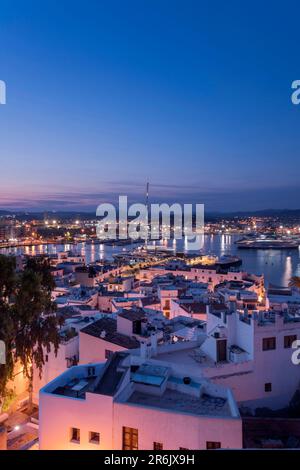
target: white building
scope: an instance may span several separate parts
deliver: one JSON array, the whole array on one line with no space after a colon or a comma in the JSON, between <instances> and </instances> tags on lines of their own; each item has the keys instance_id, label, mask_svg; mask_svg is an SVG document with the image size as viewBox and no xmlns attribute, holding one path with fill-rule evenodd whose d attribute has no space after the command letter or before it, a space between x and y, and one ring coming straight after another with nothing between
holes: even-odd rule
<instances>
[{"instance_id":1,"label":"white building","mask_svg":"<svg viewBox=\"0 0 300 470\"><path fill-rule=\"evenodd\" d=\"M259 312L251 315L235 311L231 313L226 312L208 313L206 331L207 337L205 341L192 349L188 342L178 351L175 345L171 345L158 350L157 359L167 361L171 364L176 364L178 369L194 375L211 379L214 383L223 385L231 388L236 399L239 404L253 409L264 406L275 409L287 406L298 388L300 381L300 368L292 363L292 342L300 338L300 317L281 313Z\"/></svg>"},{"instance_id":2,"label":"white building","mask_svg":"<svg viewBox=\"0 0 300 470\"><path fill-rule=\"evenodd\" d=\"M33 375L33 402L38 404L40 388L71 367L79 362L79 331L83 328L94 322L96 318L84 316L75 317L67 319L64 326L60 331L61 341L56 355L53 348L48 351L44 350L44 357L45 363L41 375L34 364Z\"/></svg>"},{"instance_id":3,"label":"white building","mask_svg":"<svg viewBox=\"0 0 300 470\"><path fill-rule=\"evenodd\" d=\"M104 361L112 356L114 352L123 351L130 349L139 349L140 343L132 335L128 335L127 329L124 330L120 329L120 323L118 324L117 320L112 318L102 318L82 329L79 334L80 351L79 355L81 364L93 363L94 362Z\"/></svg>"},{"instance_id":4,"label":"white building","mask_svg":"<svg viewBox=\"0 0 300 470\"><path fill-rule=\"evenodd\" d=\"M242 424L237 406L230 390L221 386L217 386L204 379L186 377L177 373L176 369L163 362L147 361L127 353L117 353L105 364L92 364L73 367L52 381L40 391L40 412L39 441L41 450L56 449L95 449L136 450L171 449L242 448Z\"/></svg>"},{"instance_id":5,"label":"white building","mask_svg":"<svg viewBox=\"0 0 300 470\"><path fill-rule=\"evenodd\" d=\"M262 295L264 291L264 277L262 276L251 275L242 271L234 270L223 273L217 272L217 270L206 266L195 267L191 267L184 270L172 270L162 266L156 266L145 269L141 269L139 275L140 282L151 281L158 276L171 276L169 275L181 276L185 279L199 283L206 283L211 290L213 290L215 286L223 282L230 281L241 281L246 280L253 283L255 289Z\"/></svg>"}]
</instances>

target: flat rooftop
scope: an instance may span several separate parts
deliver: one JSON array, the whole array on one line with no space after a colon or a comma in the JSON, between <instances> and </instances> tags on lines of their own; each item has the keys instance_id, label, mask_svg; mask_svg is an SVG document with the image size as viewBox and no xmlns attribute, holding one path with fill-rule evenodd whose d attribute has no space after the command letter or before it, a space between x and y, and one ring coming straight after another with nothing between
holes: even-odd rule
<instances>
[{"instance_id":1,"label":"flat rooftop","mask_svg":"<svg viewBox=\"0 0 300 470\"><path fill-rule=\"evenodd\" d=\"M168 363L177 364L180 366L188 366L204 368L209 367L214 367L215 365L214 361L203 352L200 351L199 347L195 348L189 348L175 351L177 350L163 353L159 353L159 347L158 352L156 359L160 361L164 361Z\"/></svg>"},{"instance_id":2,"label":"flat rooftop","mask_svg":"<svg viewBox=\"0 0 300 470\"><path fill-rule=\"evenodd\" d=\"M167 410L174 411L196 415L205 415L225 417L230 417L232 416L228 401L224 398L210 396L212 395L204 394L199 398L167 388L162 396L152 395L144 393L135 390L127 401L127 402L133 404L152 407Z\"/></svg>"},{"instance_id":3,"label":"flat rooftop","mask_svg":"<svg viewBox=\"0 0 300 470\"><path fill-rule=\"evenodd\" d=\"M60 385L51 392L56 395L60 395L74 398L85 399L86 392L92 391L95 381L95 377L88 378L87 376L83 378L75 378L71 380L66 384Z\"/></svg>"},{"instance_id":4,"label":"flat rooftop","mask_svg":"<svg viewBox=\"0 0 300 470\"><path fill-rule=\"evenodd\" d=\"M149 385L161 386L164 381L165 381L170 370L170 368L158 365L150 364L141 364L136 371L131 374L131 380L134 382Z\"/></svg>"},{"instance_id":5,"label":"flat rooftop","mask_svg":"<svg viewBox=\"0 0 300 470\"><path fill-rule=\"evenodd\" d=\"M104 395L113 396L116 392L123 379L128 367L128 366L121 365L128 354L119 352L114 354L106 363L105 366L98 364L89 364L81 366L77 366L74 368L76 375L72 374L72 368L60 376L65 379L60 381L55 378L53 382L57 384L54 388L49 384L44 387L47 393L85 400L87 392Z\"/></svg>"}]
</instances>

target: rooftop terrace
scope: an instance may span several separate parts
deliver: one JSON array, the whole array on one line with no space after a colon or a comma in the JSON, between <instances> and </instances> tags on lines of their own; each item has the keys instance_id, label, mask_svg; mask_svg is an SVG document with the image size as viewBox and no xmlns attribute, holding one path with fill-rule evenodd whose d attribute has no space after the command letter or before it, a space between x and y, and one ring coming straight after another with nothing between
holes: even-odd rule
<instances>
[{"instance_id":1,"label":"rooftop terrace","mask_svg":"<svg viewBox=\"0 0 300 470\"><path fill-rule=\"evenodd\" d=\"M214 397L204 393L200 398L173 390L167 388L165 392L160 396L143 393L135 390L128 400L128 403L145 406L174 411L196 415L202 415L227 416L231 416L230 408L226 399L219 397Z\"/></svg>"},{"instance_id":2,"label":"rooftop terrace","mask_svg":"<svg viewBox=\"0 0 300 470\"><path fill-rule=\"evenodd\" d=\"M199 347L192 347L188 348L176 350L175 348L169 352L164 352L160 353L160 348L158 348L158 353L156 359L160 361L164 361L168 363L176 364L179 366L190 366L194 367L198 365L198 366L203 368L210 367L214 367L215 365L214 361L201 351Z\"/></svg>"}]
</instances>

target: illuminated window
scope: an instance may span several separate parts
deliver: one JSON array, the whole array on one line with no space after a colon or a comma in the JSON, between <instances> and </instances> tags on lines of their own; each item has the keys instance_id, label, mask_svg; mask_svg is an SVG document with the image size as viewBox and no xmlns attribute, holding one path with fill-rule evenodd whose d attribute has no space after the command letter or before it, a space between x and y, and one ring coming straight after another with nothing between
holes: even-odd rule
<instances>
[{"instance_id":1,"label":"illuminated window","mask_svg":"<svg viewBox=\"0 0 300 470\"><path fill-rule=\"evenodd\" d=\"M263 351L271 350L275 350L276 348L276 338L274 337L270 337L266 338L263 338Z\"/></svg>"},{"instance_id":2,"label":"illuminated window","mask_svg":"<svg viewBox=\"0 0 300 470\"><path fill-rule=\"evenodd\" d=\"M221 444L220 442L212 441L207 441L206 444L206 449L210 450L214 449L218 449L221 448Z\"/></svg>"},{"instance_id":3,"label":"illuminated window","mask_svg":"<svg viewBox=\"0 0 300 470\"><path fill-rule=\"evenodd\" d=\"M89 442L95 444L99 444L100 442L100 434L97 432L90 432L89 435Z\"/></svg>"},{"instance_id":4,"label":"illuminated window","mask_svg":"<svg viewBox=\"0 0 300 470\"><path fill-rule=\"evenodd\" d=\"M138 430L133 428L127 427L123 427L123 442L122 449L125 450L138 450Z\"/></svg>"},{"instance_id":5,"label":"illuminated window","mask_svg":"<svg viewBox=\"0 0 300 470\"><path fill-rule=\"evenodd\" d=\"M78 443L80 443L80 429L76 428L73 428L72 426L71 431L71 442Z\"/></svg>"},{"instance_id":6,"label":"illuminated window","mask_svg":"<svg viewBox=\"0 0 300 470\"><path fill-rule=\"evenodd\" d=\"M284 348L291 348L293 343L293 342L297 340L297 335L287 335L289 336L284 336Z\"/></svg>"}]
</instances>

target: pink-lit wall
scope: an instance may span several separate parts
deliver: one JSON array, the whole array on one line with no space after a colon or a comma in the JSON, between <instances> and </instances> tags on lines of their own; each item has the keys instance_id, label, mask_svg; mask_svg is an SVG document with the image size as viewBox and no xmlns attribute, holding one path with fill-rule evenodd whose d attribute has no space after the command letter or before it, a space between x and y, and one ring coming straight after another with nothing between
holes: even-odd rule
<instances>
[{"instance_id":1,"label":"pink-lit wall","mask_svg":"<svg viewBox=\"0 0 300 470\"><path fill-rule=\"evenodd\" d=\"M72 399L48 394L41 394L40 401L40 450L46 450L115 449L122 449L122 428L126 426L138 429L139 449L153 450L153 442L162 442L164 449L178 449L182 447L190 449L205 449L207 440L221 442L222 448L242 448L242 423L240 419L227 418L223 419L209 417L195 416L168 411L129 405L125 403L112 403L112 397L88 393L85 400ZM80 444L71 442L71 427L80 428ZM100 432L100 445L89 443L89 431Z\"/></svg>"},{"instance_id":2,"label":"pink-lit wall","mask_svg":"<svg viewBox=\"0 0 300 470\"><path fill-rule=\"evenodd\" d=\"M115 423L114 421L114 441L115 449L122 449L122 427L126 426L138 429L139 450L149 450L153 449L153 442L158 442L162 443L165 450L173 450L181 447L191 449L206 449L206 441L220 441L223 448L242 448L242 423L240 419L221 419L209 417L199 417L181 414L171 411L153 409L116 403L114 406Z\"/></svg>"},{"instance_id":3,"label":"pink-lit wall","mask_svg":"<svg viewBox=\"0 0 300 470\"><path fill-rule=\"evenodd\" d=\"M40 411L39 442L41 450L81 450L86 449L90 450L109 449L113 449L112 434L112 397L88 393L86 393L86 400L81 400L61 397L49 394L40 394ZM71 442L71 428L74 427L80 429L80 444ZM100 432L100 444L89 443L89 432Z\"/></svg>"},{"instance_id":4,"label":"pink-lit wall","mask_svg":"<svg viewBox=\"0 0 300 470\"><path fill-rule=\"evenodd\" d=\"M126 349L120 346L113 343L109 342L104 339L95 337L82 332L79 332L79 354L80 364L85 364L97 362L101 362L106 360L105 355L105 349L113 352L121 351L125 351Z\"/></svg>"}]
</instances>

